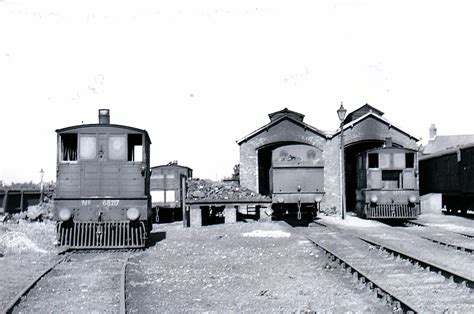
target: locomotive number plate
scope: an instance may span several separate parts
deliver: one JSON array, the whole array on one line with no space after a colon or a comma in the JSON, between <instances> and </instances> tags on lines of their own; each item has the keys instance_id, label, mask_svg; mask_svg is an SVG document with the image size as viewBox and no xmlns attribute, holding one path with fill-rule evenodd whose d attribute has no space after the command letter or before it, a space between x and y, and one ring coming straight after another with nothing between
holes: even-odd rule
<instances>
[{"instance_id":1,"label":"locomotive number plate","mask_svg":"<svg viewBox=\"0 0 474 314\"><path fill-rule=\"evenodd\" d=\"M121 200L103 200L102 205L105 206L114 207L119 205L120 201Z\"/></svg>"}]
</instances>

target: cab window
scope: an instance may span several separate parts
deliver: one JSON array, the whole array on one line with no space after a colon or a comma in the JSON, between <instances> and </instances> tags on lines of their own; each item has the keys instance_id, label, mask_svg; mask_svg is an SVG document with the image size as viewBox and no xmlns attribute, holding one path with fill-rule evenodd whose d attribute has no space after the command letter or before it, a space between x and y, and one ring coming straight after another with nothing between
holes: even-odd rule
<instances>
[{"instance_id":1,"label":"cab window","mask_svg":"<svg viewBox=\"0 0 474 314\"><path fill-rule=\"evenodd\" d=\"M126 160L127 152L126 147L126 137L122 136L110 136L109 139L109 159L112 160Z\"/></svg>"},{"instance_id":2,"label":"cab window","mask_svg":"<svg viewBox=\"0 0 474 314\"><path fill-rule=\"evenodd\" d=\"M142 134L128 134L128 161L132 161L141 162L143 161L143 153L142 138Z\"/></svg>"},{"instance_id":3,"label":"cab window","mask_svg":"<svg viewBox=\"0 0 474 314\"><path fill-rule=\"evenodd\" d=\"M61 134L60 136L61 148L61 156L60 160L63 161L77 161L77 156L78 138L77 134L73 133L75 134Z\"/></svg>"},{"instance_id":4,"label":"cab window","mask_svg":"<svg viewBox=\"0 0 474 314\"><path fill-rule=\"evenodd\" d=\"M378 168L379 166L379 157L378 153L369 153L368 156L368 168Z\"/></svg>"},{"instance_id":5,"label":"cab window","mask_svg":"<svg viewBox=\"0 0 474 314\"><path fill-rule=\"evenodd\" d=\"M81 135L79 145L80 149L80 159L83 160L91 160L96 158L97 154L97 138L94 136Z\"/></svg>"},{"instance_id":6,"label":"cab window","mask_svg":"<svg viewBox=\"0 0 474 314\"><path fill-rule=\"evenodd\" d=\"M414 168L415 160L415 154L413 153L406 153L405 157L406 163L406 168Z\"/></svg>"}]
</instances>

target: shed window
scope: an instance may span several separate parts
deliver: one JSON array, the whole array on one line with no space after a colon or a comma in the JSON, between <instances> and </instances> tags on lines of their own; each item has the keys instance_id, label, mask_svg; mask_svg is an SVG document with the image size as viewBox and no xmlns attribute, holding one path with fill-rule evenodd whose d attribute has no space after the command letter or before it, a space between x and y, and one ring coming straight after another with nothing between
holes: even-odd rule
<instances>
[{"instance_id":1,"label":"shed window","mask_svg":"<svg viewBox=\"0 0 474 314\"><path fill-rule=\"evenodd\" d=\"M140 134L128 134L128 161L132 161L141 162L143 161L143 152L142 135Z\"/></svg>"},{"instance_id":2,"label":"shed window","mask_svg":"<svg viewBox=\"0 0 474 314\"><path fill-rule=\"evenodd\" d=\"M126 138L123 136L112 136L110 137L109 138L109 159L112 160L126 160Z\"/></svg>"},{"instance_id":3,"label":"shed window","mask_svg":"<svg viewBox=\"0 0 474 314\"><path fill-rule=\"evenodd\" d=\"M83 160L88 160L95 159L97 154L97 138L94 136L81 136L80 139L80 159Z\"/></svg>"},{"instance_id":4,"label":"shed window","mask_svg":"<svg viewBox=\"0 0 474 314\"><path fill-rule=\"evenodd\" d=\"M378 153L369 153L368 156L368 168L378 168L379 166L379 164Z\"/></svg>"},{"instance_id":5,"label":"shed window","mask_svg":"<svg viewBox=\"0 0 474 314\"><path fill-rule=\"evenodd\" d=\"M406 153L405 157L406 163L406 168L414 168L415 154L413 153Z\"/></svg>"},{"instance_id":6,"label":"shed window","mask_svg":"<svg viewBox=\"0 0 474 314\"><path fill-rule=\"evenodd\" d=\"M77 134L61 134L61 160L64 161L77 161L77 150L78 142L77 138L78 138Z\"/></svg>"}]
</instances>

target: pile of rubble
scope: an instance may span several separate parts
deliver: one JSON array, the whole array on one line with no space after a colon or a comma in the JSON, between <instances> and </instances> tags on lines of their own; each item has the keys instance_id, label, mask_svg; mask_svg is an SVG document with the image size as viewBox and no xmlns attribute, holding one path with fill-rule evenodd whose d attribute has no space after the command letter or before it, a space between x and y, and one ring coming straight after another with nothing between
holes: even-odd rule
<instances>
[{"instance_id":1,"label":"pile of rubble","mask_svg":"<svg viewBox=\"0 0 474 314\"><path fill-rule=\"evenodd\" d=\"M234 182L213 182L209 180L192 179L187 181L187 200L264 200L270 198L267 196L261 195L253 191L243 187Z\"/></svg>"}]
</instances>

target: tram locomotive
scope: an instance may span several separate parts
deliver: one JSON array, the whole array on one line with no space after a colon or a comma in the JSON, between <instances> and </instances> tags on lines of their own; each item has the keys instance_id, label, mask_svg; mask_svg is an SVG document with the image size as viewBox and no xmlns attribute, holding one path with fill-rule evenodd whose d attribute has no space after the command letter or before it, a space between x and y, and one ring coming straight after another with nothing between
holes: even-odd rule
<instances>
[{"instance_id":1,"label":"tram locomotive","mask_svg":"<svg viewBox=\"0 0 474 314\"><path fill-rule=\"evenodd\" d=\"M152 199L152 203L153 215L156 222L165 222L178 220L182 220L182 180L183 176L186 180L192 178L192 169L184 166L178 165L177 161L172 161L166 165L156 166L151 168L151 183L150 191Z\"/></svg>"},{"instance_id":2,"label":"tram locomotive","mask_svg":"<svg viewBox=\"0 0 474 314\"><path fill-rule=\"evenodd\" d=\"M99 124L84 124L56 130L57 136L57 188L54 203L54 218L57 222L57 241L59 246L67 246L71 248L144 248L148 233L151 229L150 162L150 139L147 131L122 125L110 124L109 109L99 109Z\"/></svg>"},{"instance_id":3,"label":"tram locomotive","mask_svg":"<svg viewBox=\"0 0 474 314\"><path fill-rule=\"evenodd\" d=\"M289 215L296 214L298 219L301 219L303 215L308 216L316 216L321 201L324 194L324 164L322 156L322 150L314 146L303 144L290 144L274 149L272 153L272 164L270 170L270 188L272 192L272 207L275 216Z\"/></svg>"},{"instance_id":4,"label":"tram locomotive","mask_svg":"<svg viewBox=\"0 0 474 314\"><path fill-rule=\"evenodd\" d=\"M385 147L372 149L361 153L356 156L356 172L357 176L356 195L356 212L363 217L370 219L414 219L420 214L419 193L417 175L417 160L416 151L398 147L387 146Z\"/></svg>"}]
</instances>

